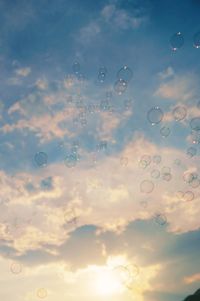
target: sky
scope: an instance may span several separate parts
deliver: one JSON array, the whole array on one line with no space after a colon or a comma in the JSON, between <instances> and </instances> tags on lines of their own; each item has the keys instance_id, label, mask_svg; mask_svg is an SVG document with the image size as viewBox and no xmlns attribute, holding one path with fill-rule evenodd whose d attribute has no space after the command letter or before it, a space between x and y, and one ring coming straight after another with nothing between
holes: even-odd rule
<instances>
[{"instance_id":1,"label":"sky","mask_svg":"<svg viewBox=\"0 0 200 301\"><path fill-rule=\"evenodd\" d=\"M200 27L199 23L200 1L196 0L56 0L0 0L0 206L0 300L13 301L34 301L38 300L53 301L103 301L181 301L200 287L200 108Z\"/></svg>"}]
</instances>

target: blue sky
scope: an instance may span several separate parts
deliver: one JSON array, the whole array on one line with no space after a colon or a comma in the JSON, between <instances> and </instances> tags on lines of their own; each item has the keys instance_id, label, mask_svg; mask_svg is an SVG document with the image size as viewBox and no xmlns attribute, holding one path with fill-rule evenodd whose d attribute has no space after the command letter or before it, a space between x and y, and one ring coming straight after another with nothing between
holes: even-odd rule
<instances>
[{"instance_id":1,"label":"blue sky","mask_svg":"<svg viewBox=\"0 0 200 301\"><path fill-rule=\"evenodd\" d=\"M200 286L199 233L200 191L199 148L200 138L199 57L200 35L199 18L200 4L198 0L188 1L109 0L101 1L82 0L2 1L0 3L0 117L0 172L1 178L0 209L0 297L10 301L32 300L43 298L50 301L61 300L117 300L160 301L181 300ZM172 40L181 47L174 51Z\"/></svg>"}]
</instances>

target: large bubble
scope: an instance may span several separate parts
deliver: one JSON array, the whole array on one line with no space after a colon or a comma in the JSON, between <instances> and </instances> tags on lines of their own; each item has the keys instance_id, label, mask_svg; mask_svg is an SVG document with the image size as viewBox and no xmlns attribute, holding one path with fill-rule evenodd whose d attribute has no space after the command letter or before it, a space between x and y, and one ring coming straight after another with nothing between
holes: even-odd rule
<instances>
[{"instance_id":1,"label":"large bubble","mask_svg":"<svg viewBox=\"0 0 200 301\"><path fill-rule=\"evenodd\" d=\"M44 152L40 152L36 153L34 158L37 165L40 167L46 166L47 164L48 157L46 153Z\"/></svg>"},{"instance_id":2,"label":"large bubble","mask_svg":"<svg viewBox=\"0 0 200 301\"><path fill-rule=\"evenodd\" d=\"M117 77L120 81L120 79L126 81L124 82L129 82L131 79L133 75L132 71L128 66L124 66L118 71L117 76Z\"/></svg>"},{"instance_id":3,"label":"large bubble","mask_svg":"<svg viewBox=\"0 0 200 301\"><path fill-rule=\"evenodd\" d=\"M184 43L184 39L182 34L180 33L182 32L178 32L174 34L173 34L170 39L170 44L173 51L175 51L182 47Z\"/></svg>"}]
</instances>

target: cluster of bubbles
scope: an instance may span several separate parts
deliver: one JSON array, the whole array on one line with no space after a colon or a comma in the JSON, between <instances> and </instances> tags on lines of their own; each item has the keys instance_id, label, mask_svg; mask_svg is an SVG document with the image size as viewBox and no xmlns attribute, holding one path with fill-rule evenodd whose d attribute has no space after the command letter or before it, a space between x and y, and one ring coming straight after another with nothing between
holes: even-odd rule
<instances>
[{"instance_id":1,"label":"cluster of bubbles","mask_svg":"<svg viewBox=\"0 0 200 301\"><path fill-rule=\"evenodd\" d=\"M127 66L125 64L117 73L117 79L114 85L114 89L117 94L120 95L121 95L126 91L128 84L132 78L133 74L132 70Z\"/></svg>"},{"instance_id":2,"label":"cluster of bubbles","mask_svg":"<svg viewBox=\"0 0 200 301\"><path fill-rule=\"evenodd\" d=\"M170 40L170 44L173 51L176 51L181 48L184 44L184 38L182 33L180 32L176 32L178 33L174 33L171 37ZM199 47L200 49L200 31L196 32L193 36L193 46L198 49Z\"/></svg>"}]
</instances>

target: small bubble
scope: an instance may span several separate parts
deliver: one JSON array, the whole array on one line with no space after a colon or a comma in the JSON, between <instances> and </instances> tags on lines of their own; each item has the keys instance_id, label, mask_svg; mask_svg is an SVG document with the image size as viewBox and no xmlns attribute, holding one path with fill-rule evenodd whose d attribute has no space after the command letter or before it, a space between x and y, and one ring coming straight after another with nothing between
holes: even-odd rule
<instances>
[{"instance_id":1,"label":"small bubble","mask_svg":"<svg viewBox=\"0 0 200 301\"><path fill-rule=\"evenodd\" d=\"M195 144L200 144L200 130L195 131L197 130L192 130L190 134L190 137L188 138L190 138L192 143Z\"/></svg>"},{"instance_id":2,"label":"small bubble","mask_svg":"<svg viewBox=\"0 0 200 301\"><path fill-rule=\"evenodd\" d=\"M150 166L151 161L151 157L148 155L143 155L140 160L139 164L141 168L146 168L149 164Z\"/></svg>"},{"instance_id":3,"label":"small bubble","mask_svg":"<svg viewBox=\"0 0 200 301\"><path fill-rule=\"evenodd\" d=\"M77 154L76 154L72 153L74 154L70 154L66 156L65 161L65 165L70 168L72 168L76 166L78 158L77 159Z\"/></svg>"},{"instance_id":4,"label":"small bubble","mask_svg":"<svg viewBox=\"0 0 200 301\"><path fill-rule=\"evenodd\" d=\"M126 81L122 79L118 79L115 83L114 85L114 89L117 94L120 95L121 95L126 91L127 87L127 83Z\"/></svg>"},{"instance_id":5,"label":"small bubble","mask_svg":"<svg viewBox=\"0 0 200 301\"><path fill-rule=\"evenodd\" d=\"M44 152L40 152L36 153L34 158L37 165L40 167L46 166L47 164L48 157L46 153Z\"/></svg>"},{"instance_id":6,"label":"small bubble","mask_svg":"<svg viewBox=\"0 0 200 301\"><path fill-rule=\"evenodd\" d=\"M193 46L196 48L200 48L200 30L199 32L195 33L193 37Z\"/></svg>"},{"instance_id":7,"label":"small bubble","mask_svg":"<svg viewBox=\"0 0 200 301\"><path fill-rule=\"evenodd\" d=\"M193 118L190 122L190 126L192 129L192 130L196 131L200 131L200 117L197 117Z\"/></svg>"},{"instance_id":8,"label":"small bubble","mask_svg":"<svg viewBox=\"0 0 200 301\"><path fill-rule=\"evenodd\" d=\"M165 138L169 136L171 131L170 130L168 127L165 126L161 128L160 131L161 136Z\"/></svg>"},{"instance_id":9,"label":"small bubble","mask_svg":"<svg viewBox=\"0 0 200 301\"><path fill-rule=\"evenodd\" d=\"M153 163L158 164L161 162L161 156L159 155L154 155L153 158Z\"/></svg>"},{"instance_id":10,"label":"small bubble","mask_svg":"<svg viewBox=\"0 0 200 301\"><path fill-rule=\"evenodd\" d=\"M161 122L163 118L163 114L164 115L162 111L159 107L154 107L150 109L147 114L147 120L153 125L157 124Z\"/></svg>"},{"instance_id":11,"label":"small bubble","mask_svg":"<svg viewBox=\"0 0 200 301\"><path fill-rule=\"evenodd\" d=\"M181 164L181 160L179 159L175 159L174 162L175 165L180 166Z\"/></svg>"},{"instance_id":12,"label":"small bubble","mask_svg":"<svg viewBox=\"0 0 200 301\"><path fill-rule=\"evenodd\" d=\"M80 66L79 62L75 61L72 66L73 71L76 75L77 74L80 72Z\"/></svg>"},{"instance_id":13,"label":"small bubble","mask_svg":"<svg viewBox=\"0 0 200 301\"><path fill-rule=\"evenodd\" d=\"M153 171L152 169L151 176L152 178L157 179L160 177L160 171L156 169L154 169Z\"/></svg>"},{"instance_id":14,"label":"small bubble","mask_svg":"<svg viewBox=\"0 0 200 301\"><path fill-rule=\"evenodd\" d=\"M106 78L106 74L104 73L99 73L98 76L98 80L101 84L102 83L104 82Z\"/></svg>"},{"instance_id":15,"label":"small bubble","mask_svg":"<svg viewBox=\"0 0 200 301\"><path fill-rule=\"evenodd\" d=\"M124 109L127 111L131 109L132 107L132 100L128 99L126 100L124 100Z\"/></svg>"},{"instance_id":16,"label":"small bubble","mask_svg":"<svg viewBox=\"0 0 200 301\"><path fill-rule=\"evenodd\" d=\"M200 180L197 178L194 179L189 183L191 187L195 189L195 188L199 187L200 183Z\"/></svg>"},{"instance_id":17,"label":"small bubble","mask_svg":"<svg viewBox=\"0 0 200 301\"><path fill-rule=\"evenodd\" d=\"M104 66L103 66L99 68L99 74L105 74L106 76L107 72L107 68Z\"/></svg>"},{"instance_id":18,"label":"small bubble","mask_svg":"<svg viewBox=\"0 0 200 301\"><path fill-rule=\"evenodd\" d=\"M187 150L187 154L190 158L194 157L197 153L197 149L193 147L189 147Z\"/></svg>"},{"instance_id":19,"label":"small bubble","mask_svg":"<svg viewBox=\"0 0 200 301\"><path fill-rule=\"evenodd\" d=\"M180 121L184 119L186 117L187 113L187 111L185 107L181 106L176 106L178 107L175 107L172 113L174 118L176 121Z\"/></svg>"},{"instance_id":20,"label":"small bubble","mask_svg":"<svg viewBox=\"0 0 200 301\"><path fill-rule=\"evenodd\" d=\"M20 263L12 263L10 267L10 271L14 274L20 274L22 271L22 267Z\"/></svg>"},{"instance_id":21,"label":"small bubble","mask_svg":"<svg viewBox=\"0 0 200 301\"><path fill-rule=\"evenodd\" d=\"M190 172L186 172L183 174L183 178L185 182L190 184L191 183L195 180L198 179L198 174L193 172L192 173Z\"/></svg>"},{"instance_id":22,"label":"small bubble","mask_svg":"<svg viewBox=\"0 0 200 301\"><path fill-rule=\"evenodd\" d=\"M154 219L156 223L162 226L163 226L167 223L167 219L165 215L161 213L157 213L154 215Z\"/></svg>"},{"instance_id":23,"label":"small bubble","mask_svg":"<svg viewBox=\"0 0 200 301\"><path fill-rule=\"evenodd\" d=\"M37 291L37 297L43 299L47 297L47 292L45 288L39 288Z\"/></svg>"},{"instance_id":24,"label":"small bubble","mask_svg":"<svg viewBox=\"0 0 200 301\"><path fill-rule=\"evenodd\" d=\"M151 193L154 189L154 185L152 181L148 180L145 180L141 182L140 185L140 191L143 193Z\"/></svg>"},{"instance_id":25,"label":"small bubble","mask_svg":"<svg viewBox=\"0 0 200 301\"><path fill-rule=\"evenodd\" d=\"M173 51L175 51L182 47L184 43L184 39L182 34L180 33L182 32L178 32L173 35L172 36L170 39L170 44Z\"/></svg>"},{"instance_id":26,"label":"small bubble","mask_svg":"<svg viewBox=\"0 0 200 301\"><path fill-rule=\"evenodd\" d=\"M162 179L166 181L170 181L172 179L172 175L170 173L166 173L162 175Z\"/></svg>"},{"instance_id":27,"label":"small bubble","mask_svg":"<svg viewBox=\"0 0 200 301\"><path fill-rule=\"evenodd\" d=\"M142 201L140 201L140 203L141 207L146 208L147 208L148 204L148 202L144 200Z\"/></svg>"},{"instance_id":28,"label":"small bubble","mask_svg":"<svg viewBox=\"0 0 200 301\"><path fill-rule=\"evenodd\" d=\"M184 201L187 201L188 202L193 200L194 198L194 193L192 191L188 191L184 193L183 197Z\"/></svg>"},{"instance_id":29,"label":"small bubble","mask_svg":"<svg viewBox=\"0 0 200 301\"><path fill-rule=\"evenodd\" d=\"M165 167L162 167L161 172L163 174L167 174L171 173L171 168L167 166L163 166Z\"/></svg>"},{"instance_id":30,"label":"small bubble","mask_svg":"<svg viewBox=\"0 0 200 301\"><path fill-rule=\"evenodd\" d=\"M132 78L133 74L131 69L127 66L123 66L117 73L117 78L120 80L124 80L125 82L129 82Z\"/></svg>"}]
</instances>

